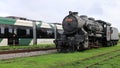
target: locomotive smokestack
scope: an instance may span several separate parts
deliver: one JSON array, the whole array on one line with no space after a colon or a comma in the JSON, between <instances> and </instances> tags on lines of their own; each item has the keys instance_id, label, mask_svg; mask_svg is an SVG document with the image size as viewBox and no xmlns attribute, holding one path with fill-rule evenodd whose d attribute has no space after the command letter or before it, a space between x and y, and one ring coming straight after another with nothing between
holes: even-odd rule
<instances>
[{"instance_id":1,"label":"locomotive smokestack","mask_svg":"<svg viewBox=\"0 0 120 68\"><path fill-rule=\"evenodd\" d=\"M72 11L69 11L69 14L72 14Z\"/></svg>"}]
</instances>

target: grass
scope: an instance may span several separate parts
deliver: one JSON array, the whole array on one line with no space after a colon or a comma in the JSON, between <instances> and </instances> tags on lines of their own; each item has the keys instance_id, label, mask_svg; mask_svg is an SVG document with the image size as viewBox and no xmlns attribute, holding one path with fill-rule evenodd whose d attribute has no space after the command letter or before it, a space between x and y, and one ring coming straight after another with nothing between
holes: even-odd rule
<instances>
[{"instance_id":1,"label":"grass","mask_svg":"<svg viewBox=\"0 0 120 68\"><path fill-rule=\"evenodd\" d=\"M41 56L29 57L21 58L17 58L9 60L0 60L0 67L3 68L9 68L7 67L14 68L79 68L78 66L72 65L72 64L77 62L83 59L97 55L111 51L113 51L119 49L120 49L120 45L116 45L118 46L111 47L107 47L95 49L92 49L81 52L69 53L60 53L45 55Z\"/></svg>"},{"instance_id":2,"label":"grass","mask_svg":"<svg viewBox=\"0 0 120 68\"><path fill-rule=\"evenodd\" d=\"M0 51L11 50L26 49L30 49L39 48L52 48L56 46L53 44L38 44L40 45L36 45L24 46L0 46Z\"/></svg>"},{"instance_id":3,"label":"grass","mask_svg":"<svg viewBox=\"0 0 120 68\"><path fill-rule=\"evenodd\" d=\"M115 57L109 60L96 65L95 65L92 67L90 68L120 68L120 62L119 64L120 60L120 56L116 56L118 57Z\"/></svg>"},{"instance_id":4,"label":"grass","mask_svg":"<svg viewBox=\"0 0 120 68\"><path fill-rule=\"evenodd\" d=\"M74 62L74 63L66 64L66 65L64 65L64 67L61 68L85 68L88 67L90 65L98 62L101 63L101 62L104 62L103 60L108 58L108 57L115 56L117 55L120 54L120 51L117 51L117 52L111 52L111 53L102 56L99 56L95 58L91 58L92 59L84 60L84 61L82 61L80 60L80 61ZM94 65L89 67L89 68L96 68ZM97 68L99 68L99 64L98 64ZM108 62L110 62L108 61ZM108 59L109 60L109 59ZM103 63L104 64L104 63ZM102 67L101 67L102 68ZM105 68L105 67L104 68ZM108 68L109 68L109 67Z\"/></svg>"}]
</instances>

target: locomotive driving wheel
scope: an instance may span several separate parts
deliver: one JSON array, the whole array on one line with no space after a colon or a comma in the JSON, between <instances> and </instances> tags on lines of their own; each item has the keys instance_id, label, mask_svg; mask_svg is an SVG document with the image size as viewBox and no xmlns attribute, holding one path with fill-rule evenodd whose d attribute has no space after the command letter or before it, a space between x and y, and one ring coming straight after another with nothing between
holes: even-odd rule
<instances>
[{"instance_id":1,"label":"locomotive driving wheel","mask_svg":"<svg viewBox=\"0 0 120 68\"><path fill-rule=\"evenodd\" d=\"M80 51L84 50L84 46L83 43L79 43L78 47L77 48L78 51Z\"/></svg>"},{"instance_id":2,"label":"locomotive driving wheel","mask_svg":"<svg viewBox=\"0 0 120 68\"><path fill-rule=\"evenodd\" d=\"M61 47L59 46L55 47L57 48L57 52L61 52Z\"/></svg>"},{"instance_id":3,"label":"locomotive driving wheel","mask_svg":"<svg viewBox=\"0 0 120 68\"><path fill-rule=\"evenodd\" d=\"M57 46L57 52L61 52L59 53L63 52L67 52L68 47Z\"/></svg>"},{"instance_id":4,"label":"locomotive driving wheel","mask_svg":"<svg viewBox=\"0 0 120 68\"><path fill-rule=\"evenodd\" d=\"M74 52L75 50L75 46L73 44L71 47L70 45L67 51L70 52Z\"/></svg>"}]
</instances>

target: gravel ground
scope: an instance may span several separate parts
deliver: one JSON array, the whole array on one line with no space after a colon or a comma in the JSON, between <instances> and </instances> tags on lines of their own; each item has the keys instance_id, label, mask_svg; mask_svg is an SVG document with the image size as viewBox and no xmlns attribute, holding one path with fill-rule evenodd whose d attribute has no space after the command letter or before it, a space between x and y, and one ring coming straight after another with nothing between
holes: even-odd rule
<instances>
[{"instance_id":1,"label":"gravel ground","mask_svg":"<svg viewBox=\"0 0 120 68\"><path fill-rule=\"evenodd\" d=\"M29 52L19 53L7 54L0 54L0 60L10 59L15 58L22 57L35 56L40 55L53 53L58 52L55 50L48 50L46 51L39 51Z\"/></svg>"}]
</instances>

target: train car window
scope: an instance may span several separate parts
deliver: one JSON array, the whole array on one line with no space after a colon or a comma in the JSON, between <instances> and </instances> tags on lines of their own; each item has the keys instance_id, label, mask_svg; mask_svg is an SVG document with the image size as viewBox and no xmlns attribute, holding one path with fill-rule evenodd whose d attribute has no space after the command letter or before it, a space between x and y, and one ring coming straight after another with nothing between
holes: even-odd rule
<instances>
[{"instance_id":1,"label":"train car window","mask_svg":"<svg viewBox=\"0 0 120 68\"><path fill-rule=\"evenodd\" d=\"M19 38L33 38L33 29L32 28L24 27L22 28L17 28L17 34Z\"/></svg>"},{"instance_id":2,"label":"train car window","mask_svg":"<svg viewBox=\"0 0 120 68\"><path fill-rule=\"evenodd\" d=\"M30 38L33 38L33 29L30 29Z\"/></svg>"},{"instance_id":3,"label":"train car window","mask_svg":"<svg viewBox=\"0 0 120 68\"><path fill-rule=\"evenodd\" d=\"M12 33L12 28L9 28L9 32Z\"/></svg>"},{"instance_id":4,"label":"train car window","mask_svg":"<svg viewBox=\"0 0 120 68\"><path fill-rule=\"evenodd\" d=\"M54 31L52 29L46 28L39 28L41 29L37 29L37 38L54 38Z\"/></svg>"},{"instance_id":5,"label":"train car window","mask_svg":"<svg viewBox=\"0 0 120 68\"><path fill-rule=\"evenodd\" d=\"M30 29L26 29L26 34L29 35L30 33Z\"/></svg>"},{"instance_id":6,"label":"train car window","mask_svg":"<svg viewBox=\"0 0 120 68\"><path fill-rule=\"evenodd\" d=\"M36 32L37 38L41 38L41 34L40 36L41 30L40 29L36 29Z\"/></svg>"},{"instance_id":7,"label":"train car window","mask_svg":"<svg viewBox=\"0 0 120 68\"><path fill-rule=\"evenodd\" d=\"M3 38L8 38L9 36L8 28L2 27L0 27L0 37Z\"/></svg>"},{"instance_id":8,"label":"train car window","mask_svg":"<svg viewBox=\"0 0 120 68\"><path fill-rule=\"evenodd\" d=\"M7 38L11 36L8 30L8 28L5 28L5 31L4 38Z\"/></svg>"},{"instance_id":9,"label":"train car window","mask_svg":"<svg viewBox=\"0 0 120 68\"><path fill-rule=\"evenodd\" d=\"M17 34L17 29L14 29L14 33Z\"/></svg>"},{"instance_id":10,"label":"train car window","mask_svg":"<svg viewBox=\"0 0 120 68\"><path fill-rule=\"evenodd\" d=\"M61 34L63 34L63 30L58 29L58 33Z\"/></svg>"},{"instance_id":11,"label":"train car window","mask_svg":"<svg viewBox=\"0 0 120 68\"><path fill-rule=\"evenodd\" d=\"M47 38L46 35L47 37L47 33L46 29L40 28L42 29L37 29L37 38Z\"/></svg>"},{"instance_id":12,"label":"train car window","mask_svg":"<svg viewBox=\"0 0 120 68\"><path fill-rule=\"evenodd\" d=\"M17 29L17 34L19 38L26 38L26 29Z\"/></svg>"},{"instance_id":13,"label":"train car window","mask_svg":"<svg viewBox=\"0 0 120 68\"><path fill-rule=\"evenodd\" d=\"M57 37L58 37L62 36L60 35L63 34L63 30L59 29L57 31Z\"/></svg>"},{"instance_id":14,"label":"train car window","mask_svg":"<svg viewBox=\"0 0 120 68\"><path fill-rule=\"evenodd\" d=\"M4 27L0 26L0 38L12 38L14 33L15 34L17 34L15 35L19 38L33 38L33 31L32 27L26 27L18 26L14 26L14 28L13 30L13 26L7 25L3 26Z\"/></svg>"},{"instance_id":15,"label":"train car window","mask_svg":"<svg viewBox=\"0 0 120 68\"><path fill-rule=\"evenodd\" d=\"M1 31L3 30L1 28L3 27L0 27L0 38L1 38L3 33Z\"/></svg>"},{"instance_id":16,"label":"train car window","mask_svg":"<svg viewBox=\"0 0 120 68\"><path fill-rule=\"evenodd\" d=\"M51 29L47 29L47 34L48 38L54 38L54 31Z\"/></svg>"},{"instance_id":17,"label":"train car window","mask_svg":"<svg viewBox=\"0 0 120 68\"><path fill-rule=\"evenodd\" d=\"M5 28L3 27L0 28L1 30L1 34L2 34L6 33L4 32Z\"/></svg>"}]
</instances>

